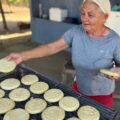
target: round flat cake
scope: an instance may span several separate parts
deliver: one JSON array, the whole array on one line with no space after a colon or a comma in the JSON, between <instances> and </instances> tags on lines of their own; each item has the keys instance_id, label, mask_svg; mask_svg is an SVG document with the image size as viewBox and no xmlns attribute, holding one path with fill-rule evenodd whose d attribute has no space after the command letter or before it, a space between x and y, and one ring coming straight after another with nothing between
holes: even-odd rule
<instances>
[{"instance_id":1,"label":"round flat cake","mask_svg":"<svg viewBox=\"0 0 120 120\"><path fill-rule=\"evenodd\" d=\"M23 76L21 80L22 83L26 85L30 85L34 83L39 81L39 79L37 75L32 74L28 74L28 75Z\"/></svg>"},{"instance_id":2,"label":"round flat cake","mask_svg":"<svg viewBox=\"0 0 120 120\"><path fill-rule=\"evenodd\" d=\"M49 90L45 92L44 97L45 100L49 102L58 102L62 97L63 99L64 93L59 89L49 89Z\"/></svg>"},{"instance_id":3,"label":"round flat cake","mask_svg":"<svg viewBox=\"0 0 120 120\"><path fill-rule=\"evenodd\" d=\"M102 69L99 71L103 74L114 77L119 77L119 74L114 71L106 69Z\"/></svg>"},{"instance_id":4,"label":"round flat cake","mask_svg":"<svg viewBox=\"0 0 120 120\"><path fill-rule=\"evenodd\" d=\"M5 93L5 91L1 89L0 90L0 98L4 97Z\"/></svg>"},{"instance_id":5,"label":"round flat cake","mask_svg":"<svg viewBox=\"0 0 120 120\"><path fill-rule=\"evenodd\" d=\"M52 106L47 108L42 112L41 116L42 118L42 120L63 120L65 117L65 111L61 108L57 106Z\"/></svg>"},{"instance_id":6,"label":"round flat cake","mask_svg":"<svg viewBox=\"0 0 120 120\"><path fill-rule=\"evenodd\" d=\"M66 119L68 120L81 120L79 118L75 117L71 117L71 118Z\"/></svg>"},{"instance_id":7,"label":"round flat cake","mask_svg":"<svg viewBox=\"0 0 120 120\"><path fill-rule=\"evenodd\" d=\"M79 109L77 113L80 120L99 120L100 119L100 115L99 111L95 108L91 106L87 105L85 106L84 106L80 108Z\"/></svg>"},{"instance_id":8,"label":"round flat cake","mask_svg":"<svg viewBox=\"0 0 120 120\"><path fill-rule=\"evenodd\" d=\"M1 59L0 60L0 72L7 73L13 71L16 67L16 63L13 61L9 61L5 58Z\"/></svg>"},{"instance_id":9,"label":"round flat cake","mask_svg":"<svg viewBox=\"0 0 120 120\"><path fill-rule=\"evenodd\" d=\"M14 101L19 102L27 100L30 96L30 93L27 89L23 88L17 88L13 90L12 90L9 95L9 98L13 100Z\"/></svg>"},{"instance_id":10,"label":"round flat cake","mask_svg":"<svg viewBox=\"0 0 120 120\"><path fill-rule=\"evenodd\" d=\"M47 104L45 100L38 98L34 98L32 99L26 103L25 108L26 111L31 114L35 114L40 113L46 108Z\"/></svg>"},{"instance_id":11,"label":"round flat cake","mask_svg":"<svg viewBox=\"0 0 120 120\"><path fill-rule=\"evenodd\" d=\"M30 86L30 91L35 94L42 94L49 89L49 87L47 83L43 82L37 82L35 83Z\"/></svg>"},{"instance_id":12,"label":"round flat cake","mask_svg":"<svg viewBox=\"0 0 120 120\"><path fill-rule=\"evenodd\" d=\"M16 108L18 109L14 109L10 111L5 114L3 120L29 120L30 116L28 112L21 108Z\"/></svg>"},{"instance_id":13,"label":"round flat cake","mask_svg":"<svg viewBox=\"0 0 120 120\"><path fill-rule=\"evenodd\" d=\"M75 111L77 110L80 105L79 101L74 97L70 96L65 96L67 97L63 97L59 102L59 106L66 111L70 112Z\"/></svg>"},{"instance_id":14,"label":"round flat cake","mask_svg":"<svg viewBox=\"0 0 120 120\"><path fill-rule=\"evenodd\" d=\"M18 79L14 78L7 78L9 79L4 79L6 80L2 81L0 85L2 89L7 90L11 90L16 88L20 86L20 81Z\"/></svg>"},{"instance_id":15,"label":"round flat cake","mask_svg":"<svg viewBox=\"0 0 120 120\"><path fill-rule=\"evenodd\" d=\"M3 114L7 112L15 107L15 102L14 101L9 99L10 98L0 98L0 114Z\"/></svg>"}]
</instances>

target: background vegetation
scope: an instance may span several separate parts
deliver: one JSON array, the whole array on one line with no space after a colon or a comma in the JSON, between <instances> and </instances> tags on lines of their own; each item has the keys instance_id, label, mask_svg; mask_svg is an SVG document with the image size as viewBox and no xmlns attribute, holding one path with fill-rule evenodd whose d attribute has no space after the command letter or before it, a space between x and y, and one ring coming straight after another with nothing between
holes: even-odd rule
<instances>
[{"instance_id":1,"label":"background vegetation","mask_svg":"<svg viewBox=\"0 0 120 120\"><path fill-rule=\"evenodd\" d=\"M29 7L29 4L30 0L2 0L2 3L11 4L13 4L19 6L25 6Z\"/></svg>"}]
</instances>

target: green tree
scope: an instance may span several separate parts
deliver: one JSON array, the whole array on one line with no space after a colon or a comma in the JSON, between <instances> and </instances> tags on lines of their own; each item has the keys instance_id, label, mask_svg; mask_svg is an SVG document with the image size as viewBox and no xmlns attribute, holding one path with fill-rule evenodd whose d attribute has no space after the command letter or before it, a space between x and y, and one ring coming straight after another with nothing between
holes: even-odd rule
<instances>
[{"instance_id":1,"label":"green tree","mask_svg":"<svg viewBox=\"0 0 120 120\"><path fill-rule=\"evenodd\" d=\"M7 0L8 3L11 3L15 4L20 2L20 0Z\"/></svg>"}]
</instances>

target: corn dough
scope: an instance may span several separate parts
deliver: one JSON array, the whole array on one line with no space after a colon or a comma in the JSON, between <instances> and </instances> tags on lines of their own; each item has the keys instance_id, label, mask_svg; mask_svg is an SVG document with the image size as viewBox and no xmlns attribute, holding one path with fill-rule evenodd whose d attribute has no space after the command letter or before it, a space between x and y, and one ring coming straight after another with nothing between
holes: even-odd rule
<instances>
[{"instance_id":1,"label":"corn dough","mask_svg":"<svg viewBox=\"0 0 120 120\"><path fill-rule=\"evenodd\" d=\"M65 96L67 97L63 97L59 102L59 106L66 111L70 112L75 111L77 110L80 105L79 101L74 97L70 96Z\"/></svg>"},{"instance_id":2,"label":"corn dough","mask_svg":"<svg viewBox=\"0 0 120 120\"><path fill-rule=\"evenodd\" d=\"M20 81L18 79L12 78L7 78L9 79L4 79L6 80L2 81L0 85L2 89L7 90L11 90L16 88L20 86Z\"/></svg>"},{"instance_id":3,"label":"corn dough","mask_svg":"<svg viewBox=\"0 0 120 120\"><path fill-rule=\"evenodd\" d=\"M21 108L16 108L18 109L14 109L6 113L3 119L4 120L29 120L30 115L29 114L28 112Z\"/></svg>"},{"instance_id":4,"label":"corn dough","mask_svg":"<svg viewBox=\"0 0 120 120\"><path fill-rule=\"evenodd\" d=\"M37 82L35 83L30 86L30 91L35 94L42 94L49 89L49 87L47 83L43 82Z\"/></svg>"},{"instance_id":5,"label":"corn dough","mask_svg":"<svg viewBox=\"0 0 120 120\"><path fill-rule=\"evenodd\" d=\"M32 99L26 103L25 108L26 111L28 111L28 113L33 114L41 113L46 107L47 105L46 101L42 99L38 98L34 98Z\"/></svg>"},{"instance_id":6,"label":"corn dough","mask_svg":"<svg viewBox=\"0 0 120 120\"><path fill-rule=\"evenodd\" d=\"M105 69L101 69L100 72L106 75L115 77L119 77L119 74L111 70Z\"/></svg>"},{"instance_id":7,"label":"corn dough","mask_svg":"<svg viewBox=\"0 0 120 120\"><path fill-rule=\"evenodd\" d=\"M99 111L95 108L91 106L87 105L85 106L84 106L80 108L79 109L77 113L80 120L99 120L100 119L100 115Z\"/></svg>"},{"instance_id":8,"label":"corn dough","mask_svg":"<svg viewBox=\"0 0 120 120\"><path fill-rule=\"evenodd\" d=\"M34 83L39 81L39 79L37 75L32 74L28 74L28 75L23 76L21 80L22 83L26 85L30 85Z\"/></svg>"},{"instance_id":9,"label":"corn dough","mask_svg":"<svg viewBox=\"0 0 120 120\"><path fill-rule=\"evenodd\" d=\"M27 89L23 88L17 88L13 90L12 90L9 95L9 98L13 100L14 101L19 102L27 100L30 96L30 93Z\"/></svg>"},{"instance_id":10,"label":"corn dough","mask_svg":"<svg viewBox=\"0 0 120 120\"><path fill-rule=\"evenodd\" d=\"M3 114L7 112L15 107L15 102L14 101L9 99L10 98L0 98L0 114Z\"/></svg>"},{"instance_id":11,"label":"corn dough","mask_svg":"<svg viewBox=\"0 0 120 120\"><path fill-rule=\"evenodd\" d=\"M9 61L5 58L1 59L0 60L0 72L7 73L13 71L16 67L16 63L13 61Z\"/></svg>"},{"instance_id":12,"label":"corn dough","mask_svg":"<svg viewBox=\"0 0 120 120\"><path fill-rule=\"evenodd\" d=\"M62 97L63 99L64 93L59 89L51 89L47 91L46 91L44 95L44 99L49 102L58 102Z\"/></svg>"},{"instance_id":13,"label":"corn dough","mask_svg":"<svg viewBox=\"0 0 120 120\"><path fill-rule=\"evenodd\" d=\"M4 97L5 93L5 91L1 89L0 90L0 98Z\"/></svg>"},{"instance_id":14,"label":"corn dough","mask_svg":"<svg viewBox=\"0 0 120 120\"><path fill-rule=\"evenodd\" d=\"M41 116L42 118L42 120L63 120L65 116L65 111L61 108L57 106L52 106L47 108L42 112Z\"/></svg>"}]
</instances>

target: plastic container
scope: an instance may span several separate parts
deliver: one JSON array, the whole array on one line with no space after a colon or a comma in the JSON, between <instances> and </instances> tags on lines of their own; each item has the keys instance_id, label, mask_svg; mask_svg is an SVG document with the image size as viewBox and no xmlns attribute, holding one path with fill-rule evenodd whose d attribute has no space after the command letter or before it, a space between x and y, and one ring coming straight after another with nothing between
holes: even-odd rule
<instances>
[{"instance_id":1,"label":"plastic container","mask_svg":"<svg viewBox=\"0 0 120 120\"><path fill-rule=\"evenodd\" d=\"M49 16L50 20L57 21L61 22L64 21L68 14L68 11L66 9L56 8L50 8L49 11Z\"/></svg>"}]
</instances>

